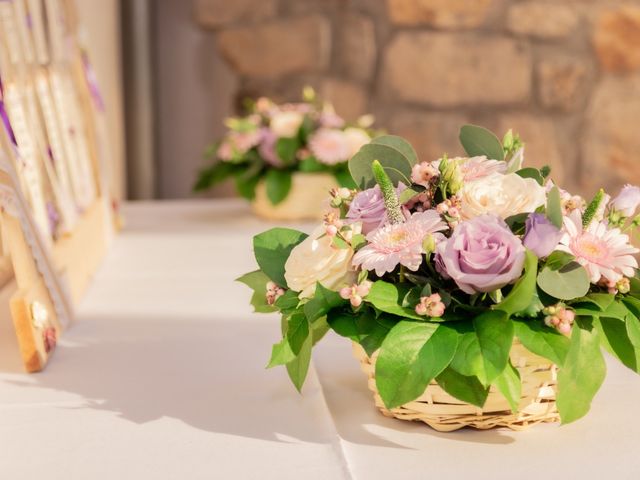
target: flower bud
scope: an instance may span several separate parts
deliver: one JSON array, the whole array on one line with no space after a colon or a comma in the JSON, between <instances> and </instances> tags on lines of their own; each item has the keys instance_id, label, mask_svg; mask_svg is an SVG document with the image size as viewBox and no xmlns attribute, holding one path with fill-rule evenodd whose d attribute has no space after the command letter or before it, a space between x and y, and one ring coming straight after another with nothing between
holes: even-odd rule
<instances>
[{"instance_id":1,"label":"flower bud","mask_svg":"<svg viewBox=\"0 0 640 480\"><path fill-rule=\"evenodd\" d=\"M423 249L426 255L427 254L428 255L434 252L436 248L436 244L435 237L431 234L427 234L424 238L422 244Z\"/></svg>"}]
</instances>

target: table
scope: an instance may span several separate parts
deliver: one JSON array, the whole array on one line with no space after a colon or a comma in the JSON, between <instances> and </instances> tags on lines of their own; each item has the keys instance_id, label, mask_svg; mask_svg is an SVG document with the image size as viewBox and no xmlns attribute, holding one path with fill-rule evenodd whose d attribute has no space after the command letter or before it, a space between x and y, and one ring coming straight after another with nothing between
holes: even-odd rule
<instances>
[{"instance_id":1,"label":"table","mask_svg":"<svg viewBox=\"0 0 640 480\"><path fill-rule=\"evenodd\" d=\"M296 394L283 369L264 370L272 343L278 340L278 317L251 314L248 288L232 280L255 267L250 248L252 235L270 226L251 217L245 204L237 200L131 203L125 206L126 223L77 313L78 321L64 336L51 364L41 374L21 374L6 327L0 333L0 479L296 479L506 479L600 477L640 479L640 456L636 453L640 434L640 377L610 361L609 375L587 418L568 426L542 425L520 433L502 430L438 433L425 426L385 418L374 409L372 399L348 341L330 335L317 347L303 395Z\"/></svg>"}]
</instances>

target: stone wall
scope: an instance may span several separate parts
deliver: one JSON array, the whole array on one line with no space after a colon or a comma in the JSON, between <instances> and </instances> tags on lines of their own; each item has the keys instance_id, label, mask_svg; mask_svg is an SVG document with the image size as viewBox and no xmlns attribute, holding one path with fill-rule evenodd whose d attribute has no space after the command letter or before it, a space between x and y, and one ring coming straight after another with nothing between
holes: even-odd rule
<instances>
[{"instance_id":1,"label":"stone wall","mask_svg":"<svg viewBox=\"0 0 640 480\"><path fill-rule=\"evenodd\" d=\"M194 17L198 25L215 35L217 49L237 77L236 106L246 96L270 95L279 100L296 100L303 85L310 84L335 103L337 110L350 119L370 110L376 115L379 125L412 141L424 160L459 153L457 132L460 125L470 121L502 132L512 126L527 143L527 162L535 166L553 165L554 177L568 187L589 195L601 184L613 189L626 182L640 182L640 1L589 0L194 0Z\"/></svg>"}]
</instances>

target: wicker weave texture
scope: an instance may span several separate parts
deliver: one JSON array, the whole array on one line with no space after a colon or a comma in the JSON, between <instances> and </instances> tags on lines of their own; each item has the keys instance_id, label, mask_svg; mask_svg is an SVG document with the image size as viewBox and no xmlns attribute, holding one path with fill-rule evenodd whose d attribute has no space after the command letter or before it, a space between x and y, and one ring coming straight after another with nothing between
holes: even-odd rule
<instances>
[{"instance_id":1,"label":"wicker weave texture","mask_svg":"<svg viewBox=\"0 0 640 480\"><path fill-rule=\"evenodd\" d=\"M499 427L507 427L513 430L522 430L539 423L559 421L559 417L555 403L557 376L557 367L544 358L533 354L516 341L511 349L511 363L518 369L522 383L522 394L517 414L512 412L506 399L492 385L485 406L480 408L457 399L446 392L433 380L426 389L423 395L416 400L390 410L385 407L376 387L375 376L376 351L370 358L358 343L353 344L354 357L360 361L363 372L367 375L369 389L373 392L376 405L385 416L406 420L423 422L438 431L446 432L468 427L479 429L487 429Z\"/></svg>"}]
</instances>

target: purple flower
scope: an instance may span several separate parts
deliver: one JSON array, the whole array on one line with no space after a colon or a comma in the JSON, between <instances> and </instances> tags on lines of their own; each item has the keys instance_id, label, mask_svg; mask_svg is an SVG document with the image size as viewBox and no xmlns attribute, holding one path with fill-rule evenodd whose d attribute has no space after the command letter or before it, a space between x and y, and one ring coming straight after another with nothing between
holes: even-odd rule
<instances>
[{"instance_id":1,"label":"purple flower","mask_svg":"<svg viewBox=\"0 0 640 480\"><path fill-rule=\"evenodd\" d=\"M532 213L527 217L526 224L526 232L523 239L523 243L525 247L531 250L540 258L544 258L551 254L557 247L563 235L562 231L553 224L545 215L538 213Z\"/></svg>"},{"instance_id":2,"label":"purple flower","mask_svg":"<svg viewBox=\"0 0 640 480\"><path fill-rule=\"evenodd\" d=\"M276 152L275 147L277 140L277 136L268 128L261 128L261 139L258 147L258 151L263 160L274 167L278 167L282 166L282 162Z\"/></svg>"},{"instance_id":3,"label":"purple flower","mask_svg":"<svg viewBox=\"0 0 640 480\"><path fill-rule=\"evenodd\" d=\"M367 234L387 222L387 215L383 197L379 186L377 185L372 188L367 189L356 194L350 205L346 218L351 222L362 222L362 233ZM396 190L398 194L405 190L406 186L400 182Z\"/></svg>"},{"instance_id":4,"label":"purple flower","mask_svg":"<svg viewBox=\"0 0 640 480\"><path fill-rule=\"evenodd\" d=\"M525 249L519 238L514 235L504 221L492 214L486 214L461 223L454 231L451 237L437 246L436 266L443 276L452 278L460 289L469 294L494 291L512 282L521 276L525 258Z\"/></svg>"},{"instance_id":5,"label":"purple flower","mask_svg":"<svg viewBox=\"0 0 640 480\"><path fill-rule=\"evenodd\" d=\"M629 185L625 185L616 198L612 201L611 205L613 209L621 213L625 217L630 217L634 215L640 203L640 187Z\"/></svg>"}]
</instances>

